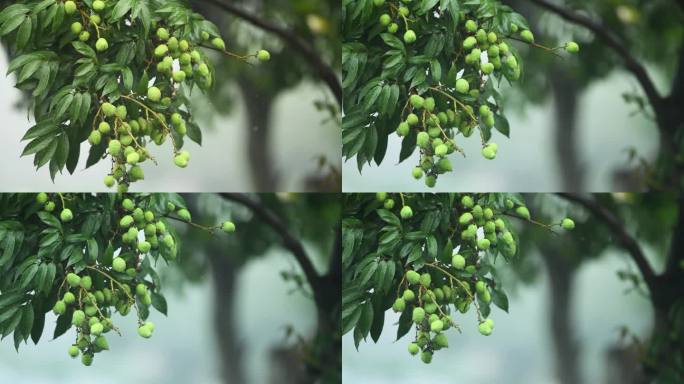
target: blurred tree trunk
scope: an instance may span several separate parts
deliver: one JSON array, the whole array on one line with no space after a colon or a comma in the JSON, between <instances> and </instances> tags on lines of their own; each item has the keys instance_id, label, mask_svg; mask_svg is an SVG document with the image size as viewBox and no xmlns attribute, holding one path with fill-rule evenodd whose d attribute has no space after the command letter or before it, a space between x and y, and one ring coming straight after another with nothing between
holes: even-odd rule
<instances>
[{"instance_id":1,"label":"blurred tree trunk","mask_svg":"<svg viewBox=\"0 0 684 384\"><path fill-rule=\"evenodd\" d=\"M220 354L221 369L225 384L236 384L245 382L242 358L243 349L240 342L240 336L236 332L234 310L237 275L240 267L234 264L230 257L226 256L218 246L212 245L208 251L214 287L214 305L215 309L214 320Z\"/></svg>"},{"instance_id":2,"label":"blurred tree trunk","mask_svg":"<svg viewBox=\"0 0 684 384\"><path fill-rule=\"evenodd\" d=\"M562 67L553 69L550 73L549 77L554 99L555 113L555 137L556 151L560 172L563 191L578 192L584 191L584 171L580 165L577 152L577 130L576 126L577 116L577 108L579 93L576 82L569 71Z\"/></svg>"},{"instance_id":3,"label":"blurred tree trunk","mask_svg":"<svg viewBox=\"0 0 684 384\"><path fill-rule=\"evenodd\" d=\"M541 253L549 274L551 309L549 326L554 346L556 376L560 384L578 384L582 382L578 366L578 347L572 323L572 317L571 304L577 265L561 255L556 248L550 245L542 248Z\"/></svg>"},{"instance_id":4,"label":"blurred tree trunk","mask_svg":"<svg viewBox=\"0 0 684 384\"><path fill-rule=\"evenodd\" d=\"M246 75L239 78L238 82L240 90L243 96L247 114L246 129L248 133L248 151L249 165L251 169L251 175L254 185L256 191L275 191L278 181L273 169L273 162L270 142L271 132L271 120L273 104L273 95L269 92L262 91L252 80L250 76Z\"/></svg>"}]
</instances>

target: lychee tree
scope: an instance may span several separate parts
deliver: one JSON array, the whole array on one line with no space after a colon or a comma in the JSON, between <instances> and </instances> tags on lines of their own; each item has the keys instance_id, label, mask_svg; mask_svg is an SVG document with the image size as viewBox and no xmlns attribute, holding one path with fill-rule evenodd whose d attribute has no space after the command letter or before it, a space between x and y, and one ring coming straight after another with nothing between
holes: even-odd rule
<instances>
[{"instance_id":1,"label":"lychee tree","mask_svg":"<svg viewBox=\"0 0 684 384\"><path fill-rule=\"evenodd\" d=\"M435 351L448 347L447 330L471 326L460 321L459 314L475 311L478 322L472 325L484 336L492 335L495 321L491 318L492 304L508 312L508 299L497 273L497 259L510 260L517 255L518 239L512 220L519 220L544 227L549 231L574 229L574 220L567 218L550 225L533 221L522 197L515 194L347 194L344 203L342 250L343 281L342 304L342 334L352 331L356 347L370 335L376 343L384 328L385 312L390 309L401 314L397 329L397 340L414 330L408 348L410 355L420 354L422 362L431 363Z\"/></svg>"},{"instance_id":2,"label":"lychee tree","mask_svg":"<svg viewBox=\"0 0 684 384\"><path fill-rule=\"evenodd\" d=\"M151 307L166 315L167 305L156 270L157 262L174 263L179 255L180 240L169 220L184 222L206 231L233 233L236 228L232 222L224 222L214 226L204 226L194 223L183 199L176 194L0 194L0 334L4 337L13 334L15 349L30 338L37 344L41 338L47 314L51 311L58 316L53 338L58 338L73 328L74 341L67 351L71 357L81 357L82 364L91 365L95 354L109 349L107 337L112 333L122 334L127 331L117 327L115 315L128 316L133 310L138 319L137 333L144 338L151 337L155 327L149 319Z\"/></svg>"},{"instance_id":3,"label":"lychee tree","mask_svg":"<svg viewBox=\"0 0 684 384\"><path fill-rule=\"evenodd\" d=\"M103 178L107 188L118 184L120 192L125 192L131 183L145 178L141 163L148 161L156 162L148 148L149 144L161 145L167 141L172 142L173 162L182 169L188 165L190 154L182 148L186 139L201 143L201 130L194 121L189 103L191 93L195 88L204 92L214 84L214 73L204 50L211 49L240 60L266 61L271 57L267 51L261 50L251 55L239 55L228 51L215 25L192 11L183 1L101 0L24 0L15 1L0 12L0 35L9 47L12 60L7 71L16 75L17 88L30 95L30 103L36 124L28 130L23 139L28 141L22 155L33 155L36 168L48 165L52 179L65 169L73 174L81 155L80 144L86 141L90 143L87 167L109 158L112 164L111 172Z\"/></svg>"},{"instance_id":4,"label":"lychee tree","mask_svg":"<svg viewBox=\"0 0 684 384\"><path fill-rule=\"evenodd\" d=\"M501 82L515 83L523 75L523 64L516 48L517 43L527 44L556 55L561 51L577 53L580 46L573 41L552 49L537 44L524 18L509 7L494 0L467 1L455 0L425 0L421 1L399 0L348 0L343 2L343 54L342 61L344 96L343 139L343 156L348 159L355 157L360 171L366 163L380 164L385 156L389 135L396 134L403 138L400 162L406 160L418 149L421 158L412 173L415 179L423 178L427 187L434 187L439 175L454 170L449 155L463 152L457 142L460 136L467 138L477 133L482 144L481 154L485 159L494 160L500 147L493 141L495 130L508 138L510 131L498 89Z\"/></svg>"}]
</instances>

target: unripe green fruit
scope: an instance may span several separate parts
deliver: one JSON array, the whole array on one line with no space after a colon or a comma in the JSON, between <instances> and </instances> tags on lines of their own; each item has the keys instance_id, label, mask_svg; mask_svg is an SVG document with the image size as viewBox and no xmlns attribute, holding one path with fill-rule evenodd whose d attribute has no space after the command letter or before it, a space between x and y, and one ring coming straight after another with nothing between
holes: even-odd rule
<instances>
[{"instance_id":1,"label":"unripe green fruit","mask_svg":"<svg viewBox=\"0 0 684 384\"><path fill-rule=\"evenodd\" d=\"M399 11L399 14L403 16L408 16L410 14L410 10L407 7L401 6L398 11Z\"/></svg>"},{"instance_id":2,"label":"unripe green fruit","mask_svg":"<svg viewBox=\"0 0 684 384\"><path fill-rule=\"evenodd\" d=\"M477 40L475 37L471 36L470 36L463 40L463 46L466 50L470 50L471 49L477 44Z\"/></svg>"},{"instance_id":3,"label":"unripe green fruit","mask_svg":"<svg viewBox=\"0 0 684 384\"><path fill-rule=\"evenodd\" d=\"M133 181L144 180L144 171L141 167L137 166L134 166L130 169L129 174L130 177Z\"/></svg>"},{"instance_id":4,"label":"unripe green fruit","mask_svg":"<svg viewBox=\"0 0 684 384\"><path fill-rule=\"evenodd\" d=\"M181 155L177 155L174 159L174 161L175 165L181 168L186 168L188 164L188 159Z\"/></svg>"},{"instance_id":5,"label":"unripe green fruit","mask_svg":"<svg viewBox=\"0 0 684 384\"><path fill-rule=\"evenodd\" d=\"M393 199L388 199L384 201L384 208L390 210L394 208L395 202Z\"/></svg>"},{"instance_id":6,"label":"unripe green fruit","mask_svg":"<svg viewBox=\"0 0 684 384\"><path fill-rule=\"evenodd\" d=\"M106 134L110 132L111 128L110 124L104 121L102 121L98 126L98 131L102 134Z\"/></svg>"},{"instance_id":7,"label":"unripe green fruit","mask_svg":"<svg viewBox=\"0 0 684 384\"><path fill-rule=\"evenodd\" d=\"M149 252L151 248L151 244L149 242L145 241L138 243L138 250L144 253L145 253Z\"/></svg>"},{"instance_id":8,"label":"unripe green fruit","mask_svg":"<svg viewBox=\"0 0 684 384\"><path fill-rule=\"evenodd\" d=\"M57 315L61 315L65 313L66 311L66 304L65 302L60 300L56 302L53 308L53 312Z\"/></svg>"},{"instance_id":9,"label":"unripe green fruit","mask_svg":"<svg viewBox=\"0 0 684 384\"><path fill-rule=\"evenodd\" d=\"M99 336L95 339L94 343L97 347L103 350L109 350L109 347L107 339L103 336Z\"/></svg>"},{"instance_id":10,"label":"unripe green fruit","mask_svg":"<svg viewBox=\"0 0 684 384\"><path fill-rule=\"evenodd\" d=\"M75 310L72 316L72 324L76 326L80 326L85 321L86 315L82 310Z\"/></svg>"},{"instance_id":11,"label":"unripe green fruit","mask_svg":"<svg viewBox=\"0 0 684 384\"><path fill-rule=\"evenodd\" d=\"M427 288L430 286L431 282L431 275L428 273L423 273L420 277L420 284L426 288Z\"/></svg>"},{"instance_id":12,"label":"unripe green fruit","mask_svg":"<svg viewBox=\"0 0 684 384\"><path fill-rule=\"evenodd\" d=\"M530 43L534 43L534 36L532 32L528 30L523 30L520 34L521 37L525 42Z\"/></svg>"},{"instance_id":13,"label":"unripe green fruit","mask_svg":"<svg viewBox=\"0 0 684 384\"><path fill-rule=\"evenodd\" d=\"M90 328L90 333L93 335L98 336L103 332L104 328L102 324L100 323L95 323L97 324L93 324Z\"/></svg>"},{"instance_id":14,"label":"unripe green fruit","mask_svg":"<svg viewBox=\"0 0 684 384\"><path fill-rule=\"evenodd\" d=\"M161 40L168 40L169 38L169 33L167 29L162 27L161 27L157 29L156 33L157 37Z\"/></svg>"},{"instance_id":15,"label":"unripe green fruit","mask_svg":"<svg viewBox=\"0 0 684 384\"><path fill-rule=\"evenodd\" d=\"M401 298L397 298L393 304L393 310L396 312L402 312L405 310L406 306L405 300Z\"/></svg>"},{"instance_id":16,"label":"unripe green fruit","mask_svg":"<svg viewBox=\"0 0 684 384\"><path fill-rule=\"evenodd\" d=\"M225 49L225 43L221 38L217 37L213 39L212 39L211 43L214 48L224 51Z\"/></svg>"},{"instance_id":17,"label":"unripe green fruit","mask_svg":"<svg viewBox=\"0 0 684 384\"><path fill-rule=\"evenodd\" d=\"M496 158L497 154L498 146L495 145L497 144L489 144L482 150L482 154L485 159L492 160Z\"/></svg>"},{"instance_id":18,"label":"unripe green fruit","mask_svg":"<svg viewBox=\"0 0 684 384\"><path fill-rule=\"evenodd\" d=\"M491 335L492 331L492 329L487 322L483 322L478 325L478 330L482 335L487 336Z\"/></svg>"},{"instance_id":19,"label":"unripe green fruit","mask_svg":"<svg viewBox=\"0 0 684 384\"><path fill-rule=\"evenodd\" d=\"M392 34L395 34L398 30L399 29L399 25L396 23L391 23L387 28L388 32Z\"/></svg>"},{"instance_id":20,"label":"unripe green fruit","mask_svg":"<svg viewBox=\"0 0 684 384\"><path fill-rule=\"evenodd\" d=\"M188 51L190 47L189 42L186 40L184 39L179 42L179 49L184 52Z\"/></svg>"},{"instance_id":21,"label":"unripe green fruit","mask_svg":"<svg viewBox=\"0 0 684 384\"><path fill-rule=\"evenodd\" d=\"M92 9L96 11L100 11L104 9L106 4L105 3L104 1L100 0L94 0L92 4Z\"/></svg>"},{"instance_id":22,"label":"unripe green fruit","mask_svg":"<svg viewBox=\"0 0 684 384\"><path fill-rule=\"evenodd\" d=\"M150 328L144 325L138 328L138 333L141 337L146 338L150 338L152 334L152 332Z\"/></svg>"},{"instance_id":23,"label":"unripe green fruit","mask_svg":"<svg viewBox=\"0 0 684 384\"><path fill-rule=\"evenodd\" d=\"M454 254L452 258L452 265L455 269L460 270L461 270L465 267L466 263L465 259L462 255L458 254Z\"/></svg>"},{"instance_id":24,"label":"unripe green fruit","mask_svg":"<svg viewBox=\"0 0 684 384\"><path fill-rule=\"evenodd\" d=\"M445 333L441 333L437 335L436 335L433 340L434 343L441 348L448 348L448 338Z\"/></svg>"},{"instance_id":25,"label":"unripe green fruit","mask_svg":"<svg viewBox=\"0 0 684 384\"><path fill-rule=\"evenodd\" d=\"M73 273L69 273L66 279L68 284L72 287L76 287L80 285L81 278L77 275Z\"/></svg>"},{"instance_id":26,"label":"unripe green fruit","mask_svg":"<svg viewBox=\"0 0 684 384\"><path fill-rule=\"evenodd\" d=\"M62 222L71 222L69 221L73 220L73 214L71 210L67 208L65 210L64 208L60 214L60 218Z\"/></svg>"},{"instance_id":27,"label":"unripe green fruit","mask_svg":"<svg viewBox=\"0 0 684 384\"><path fill-rule=\"evenodd\" d=\"M158 102L161 98L161 92L159 88L155 86L153 86L148 89L147 95L150 100L154 102Z\"/></svg>"},{"instance_id":28,"label":"unripe green fruit","mask_svg":"<svg viewBox=\"0 0 684 384\"><path fill-rule=\"evenodd\" d=\"M469 92L470 86L468 82L468 81L462 78L461 78L456 81L456 88L457 92L464 94Z\"/></svg>"},{"instance_id":29,"label":"unripe green fruit","mask_svg":"<svg viewBox=\"0 0 684 384\"><path fill-rule=\"evenodd\" d=\"M573 220L569 218L564 218L566 219L563 219L561 224L564 229L567 230L571 230L575 228L575 224Z\"/></svg>"},{"instance_id":30,"label":"unripe green fruit","mask_svg":"<svg viewBox=\"0 0 684 384\"><path fill-rule=\"evenodd\" d=\"M503 239L505 243L509 245L514 244L514 239L511 233L511 232L506 231L502 236L502 240Z\"/></svg>"},{"instance_id":31,"label":"unripe green fruit","mask_svg":"<svg viewBox=\"0 0 684 384\"><path fill-rule=\"evenodd\" d=\"M77 7L74 1L69 0L65 2L64 3L64 10L67 15L71 15L75 13L77 9Z\"/></svg>"},{"instance_id":32,"label":"unripe green fruit","mask_svg":"<svg viewBox=\"0 0 684 384\"><path fill-rule=\"evenodd\" d=\"M66 292L63 297L63 302L67 305L73 304L74 303L76 299L74 294L70 292Z\"/></svg>"},{"instance_id":33,"label":"unripe green fruit","mask_svg":"<svg viewBox=\"0 0 684 384\"><path fill-rule=\"evenodd\" d=\"M473 216L471 213L467 212L465 213L463 213L459 218L459 222L461 225L465 225L473 221Z\"/></svg>"},{"instance_id":34,"label":"unripe green fruit","mask_svg":"<svg viewBox=\"0 0 684 384\"><path fill-rule=\"evenodd\" d=\"M406 272L406 278L409 283L409 284L414 285L420 282L420 276L416 271L410 270Z\"/></svg>"},{"instance_id":35,"label":"unripe green fruit","mask_svg":"<svg viewBox=\"0 0 684 384\"><path fill-rule=\"evenodd\" d=\"M476 32L478 27L477 23L473 20L467 20L465 23L465 27L468 32L472 33Z\"/></svg>"},{"instance_id":36,"label":"unripe green fruit","mask_svg":"<svg viewBox=\"0 0 684 384\"><path fill-rule=\"evenodd\" d=\"M148 294L148 290L146 286L144 284L140 283L136 285L136 294L139 296L143 296L147 294Z\"/></svg>"},{"instance_id":37,"label":"unripe green fruit","mask_svg":"<svg viewBox=\"0 0 684 384\"><path fill-rule=\"evenodd\" d=\"M110 175L108 175L104 177L104 183L106 187L110 188L114 186L116 182L114 177Z\"/></svg>"},{"instance_id":38,"label":"unripe green fruit","mask_svg":"<svg viewBox=\"0 0 684 384\"><path fill-rule=\"evenodd\" d=\"M147 306L151 305L152 301L151 300L151 295L148 294L142 297L141 298L141 303L146 306Z\"/></svg>"},{"instance_id":39,"label":"unripe green fruit","mask_svg":"<svg viewBox=\"0 0 684 384\"><path fill-rule=\"evenodd\" d=\"M410 354L415 356L420 350L418 344L414 343L410 343L408 346L408 351Z\"/></svg>"},{"instance_id":40,"label":"unripe green fruit","mask_svg":"<svg viewBox=\"0 0 684 384\"><path fill-rule=\"evenodd\" d=\"M414 94L410 98L410 102L413 107L417 109L422 109L424 105L425 101L426 100L422 97Z\"/></svg>"},{"instance_id":41,"label":"unripe green fruit","mask_svg":"<svg viewBox=\"0 0 684 384\"><path fill-rule=\"evenodd\" d=\"M185 72L181 71L174 71L172 75L173 78L175 82L182 82L186 79L186 75Z\"/></svg>"},{"instance_id":42,"label":"unripe green fruit","mask_svg":"<svg viewBox=\"0 0 684 384\"><path fill-rule=\"evenodd\" d=\"M426 364L430 364L432 360L433 355L432 352L426 351L425 351L421 353L421 361Z\"/></svg>"},{"instance_id":43,"label":"unripe green fruit","mask_svg":"<svg viewBox=\"0 0 684 384\"><path fill-rule=\"evenodd\" d=\"M145 221L150 222L154 221L154 219L155 217L153 212L151 211L145 211L144 216Z\"/></svg>"},{"instance_id":44,"label":"unripe green fruit","mask_svg":"<svg viewBox=\"0 0 684 384\"><path fill-rule=\"evenodd\" d=\"M472 208L474 205L474 201L472 197L468 195L466 195L462 197L461 202L462 205L467 208Z\"/></svg>"},{"instance_id":45,"label":"unripe green fruit","mask_svg":"<svg viewBox=\"0 0 684 384\"><path fill-rule=\"evenodd\" d=\"M383 4L384 6L385 0L373 0L373 3L375 7L381 7Z\"/></svg>"},{"instance_id":46,"label":"unripe green fruit","mask_svg":"<svg viewBox=\"0 0 684 384\"><path fill-rule=\"evenodd\" d=\"M73 22L70 27L71 32L74 34L79 34L81 31L82 33L83 26L80 22Z\"/></svg>"},{"instance_id":47,"label":"unripe green fruit","mask_svg":"<svg viewBox=\"0 0 684 384\"><path fill-rule=\"evenodd\" d=\"M118 140L111 140L108 145L108 152L113 156L118 156L121 150L121 142Z\"/></svg>"},{"instance_id":48,"label":"unripe green fruit","mask_svg":"<svg viewBox=\"0 0 684 384\"><path fill-rule=\"evenodd\" d=\"M485 290L485 291L479 294L479 299L485 303L487 303L491 302L491 295L489 291L490 290Z\"/></svg>"},{"instance_id":49,"label":"unripe green fruit","mask_svg":"<svg viewBox=\"0 0 684 384\"><path fill-rule=\"evenodd\" d=\"M71 358L76 358L79 354L79 350L77 346L72 346L74 345L70 346L68 350L69 356L73 357Z\"/></svg>"},{"instance_id":50,"label":"unripe green fruit","mask_svg":"<svg viewBox=\"0 0 684 384\"><path fill-rule=\"evenodd\" d=\"M417 136L417 146L424 149L428 148L430 141L430 137L428 133L426 132L419 132Z\"/></svg>"},{"instance_id":51,"label":"unripe green fruit","mask_svg":"<svg viewBox=\"0 0 684 384\"><path fill-rule=\"evenodd\" d=\"M186 209L179 209L177 213L180 218L185 221L191 221L191 216L190 212Z\"/></svg>"},{"instance_id":52,"label":"unripe green fruit","mask_svg":"<svg viewBox=\"0 0 684 384\"><path fill-rule=\"evenodd\" d=\"M122 205L123 208L128 211L131 211L135 209L135 205L131 199L130 199L127 198L123 200Z\"/></svg>"},{"instance_id":53,"label":"unripe green fruit","mask_svg":"<svg viewBox=\"0 0 684 384\"><path fill-rule=\"evenodd\" d=\"M88 138L89 143L92 145L99 145L101 142L102 137L100 132L96 130L91 132Z\"/></svg>"},{"instance_id":54,"label":"unripe green fruit","mask_svg":"<svg viewBox=\"0 0 684 384\"><path fill-rule=\"evenodd\" d=\"M202 30L201 35L202 40L208 40L210 37L209 33L205 31L203 31Z\"/></svg>"},{"instance_id":55,"label":"unripe green fruit","mask_svg":"<svg viewBox=\"0 0 684 384\"><path fill-rule=\"evenodd\" d=\"M477 281L475 286L477 293L481 294L485 292L486 288L486 284L484 281L480 280L478 281Z\"/></svg>"},{"instance_id":56,"label":"unripe green fruit","mask_svg":"<svg viewBox=\"0 0 684 384\"><path fill-rule=\"evenodd\" d=\"M41 205L45 204L48 200L48 196L47 193L41 192L36 195L36 202Z\"/></svg>"},{"instance_id":57,"label":"unripe green fruit","mask_svg":"<svg viewBox=\"0 0 684 384\"><path fill-rule=\"evenodd\" d=\"M120 257L117 257L113 259L112 263L112 267L114 271L121 273L125 271L126 267L126 263L124 259Z\"/></svg>"},{"instance_id":58,"label":"unripe green fruit","mask_svg":"<svg viewBox=\"0 0 684 384\"><path fill-rule=\"evenodd\" d=\"M448 151L448 147L442 143L435 148L435 155L441 157L447 156L446 155Z\"/></svg>"},{"instance_id":59,"label":"unripe green fruit","mask_svg":"<svg viewBox=\"0 0 684 384\"><path fill-rule=\"evenodd\" d=\"M123 216L119 223L122 228L127 228L131 226L132 223L133 225L134 219L129 215Z\"/></svg>"},{"instance_id":60,"label":"unripe green fruit","mask_svg":"<svg viewBox=\"0 0 684 384\"><path fill-rule=\"evenodd\" d=\"M101 52L107 50L109 46L108 43L108 41L104 38L100 38L96 41L96 45L95 46L97 51Z\"/></svg>"},{"instance_id":61,"label":"unripe green fruit","mask_svg":"<svg viewBox=\"0 0 684 384\"><path fill-rule=\"evenodd\" d=\"M425 311L422 307L417 307L413 309L412 316L412 321L416 323L419 323L423 321L425 317Z\"/></svg>"},{"instance_id":62,"label":"unripe green fruit","mask_svg":"<svg viewBox=\"0 0 684 384\"><path fill-rule=\"evenodd\" d=\"M401 219L408 219L412 217L414 215L410 206L403 206L400 212Z\"/></svg>"},{"instance_id":63,"label":"unripe green fruit","mask_svg":"<svg viewBox=\"0 0 684 384\"><path fill-rule=\"evenodd\" d=\"M432 112L435 108L435 103L436 105L435 99L431 97L429 97L425 99L425 105L424 103L425 108L428 112Z\"/></svg>"},{"instance_id":64,"label":"unripe green fruit","mask_svg":"<svg viewBox=\"0 0 684 384\"><path fill-rule=\"evenodd\" d=\"M83 276L80 281L80 286L87 291L89 291L92 287L92 278L89 276Z\"/></svg>"},{"instance_id":65,"label":"unripe green fruit","mask_svg":"<svg viewBox=\"0 0 684 384\"><path fill-rule=\"evenodd\" d=\"M169 49L167 45L165 44L161 44L157 46L154 51L154 55L157 57L161 57L165 56L168 52Z\"/></svg>"},{"instance_id":66,"label":"unripe green fruit","mask_svg":"<svg viewBox=\"0 0 684 384\"><path fill-rule=\"evenodd\" d=\"M136 152L132 152L126 156L126 160L128 164L132 165L136 165L139 162L140 158L139 154Z\"/></svg>"},{"instance_id":67,"label":"unripe green fruit","mask_svg":"<svg viewBox=\"0 0 684 384\"><path fill-rule=\"evenodd\" d=\"M568 53L577 53L581 50L580 49L579 45L575 42L573 42L571 41L566 44L565 48Z\"/></svg>"},{"instance_id":68,"label":"unripe green fruit","mask_svg":"<svg viewBox=\"0 0 684 384\"><path fill-rule=\"evenodd\" d=\"M524 206L519 206L521 207L516 208L516 213L523 218L527 220L531 219L530 218L530 213L528 209Z\"/></svg>"},{"instance_id":69,"label":"unripe green fruit","mask_svg":"<svg viewBox=\"0 0 684 384\"><path fill-rule=\"evenodd\" d=\"M445 158L443 158L437 163L437 167L440 173L445 173L453 171L453 166L449 159Z\"/></svg>"},{"instance_id":70,"label":"unripe green fruit","mask_svg":"<svg viewBox=\"0 0 684 384\"><path fill-rule=\"evenodd\" d=\"M397 134L402 137L407 136L410 130L409 124L405 122L401 122L403 123L400 123L396 131Z\"/></svg>"},{"instance_id":71,"label":"unripe green fruit","mask_svg":"<svg viewBox=\"0 0 684 384\"><path fill-rule=\"evenodd\" d=\"M506 64L509 68L514 69L518 68L518 65L517 60L515 56L508 56L506 60Z\"/></svg>"},{"instance_id":72,"label":"unripe green fruit","mask_svg":"<svg viewBox=\"0 0 684 384\"><path fill-rule=\"evenodd\" d=\"M199 65L198 68L199 73L203 76L205 76L209 75L210 71L208 65L204 63L203 63Z\"/></svg>"},{"instance_id":73,"label":"unripe green fruit","mask_svg":"<svg viewBox=\"0 0 684 384\"><path fill-rule=\"evenodd\" d=\"M227 221L222 224L222 230L225 232L230 233L235 232L236 228L234 223L230 221Z\"/></svg>"},{"instance_id":74,"label":"unripe green fruit","mask_svg":"<svg viewBox=\"0 0 684 384\"><path fill-rule=\"evenodd\" d=\"M486 250L489 249L490 245L490 241L488 239L484 238L482 239L478 239L477 244L478 248L482 250Z\"/></svg>"},{"instance_id":75,"label":"unripe green fruit","mask_svg":"<svg viewBox=\"0 0 684 384\"><path fill-rule=\"evenodd\" d=\"M424 173L423 169L419 167L415 167L412 172L412 176L417 180L421 179L423 177Z\"/></svg>"},{"instance_id":76,"label":"unripe green fruit","mask_svg":"<svg viewBox=\"0 0 684 384\"><path fill-rule=\"evenodd\" d=\"M481 65L481 69L484 74L488 75L494 72L494 64L488 62Z\"/></svg>"},{"instance_id":77,"label":"unripe green fruit","mask_svg":"<svg viewBox=\"0 0 684 384\"><path fill-rule=\"evenodd\" d=\"M402 297L402 299L406 302L412 302L415 298L415 294L412 290L408 289L407 289L403 292Z\"/></svg>"},{"instance_id":78,"label":"unripe green fruit","mask_svg":"<svg viewBox=\"0 0 684 384\"><path fill-rule=\"evenodd\" d=\"M430 326L432 332L440 332L442 331L444 327L444 323L440 320L438 320L431 323Z\"/></svg>"},{"instance_id":79,"label":"unripe green fruit","mask_svg":"<svg viewBox=\"0 0 684 384\"><path fill-rule=\"evenodd\" d=\"M382 202L386 200L387 196L387 193L385 192L377 192L375 195L376 199L378 202Z\"/></svg>"},{"instance_id":80,"label":"unripe green fruit","mask_svg":"<svg viewBox=\"0 0 684 384\"><path fill-rule=\"evenodd\" d=\"M101 18L99 15L95 14L94 14L90 16L90 22L95 25L99 25L101 22Z\"/></svg>"}]
</instances>

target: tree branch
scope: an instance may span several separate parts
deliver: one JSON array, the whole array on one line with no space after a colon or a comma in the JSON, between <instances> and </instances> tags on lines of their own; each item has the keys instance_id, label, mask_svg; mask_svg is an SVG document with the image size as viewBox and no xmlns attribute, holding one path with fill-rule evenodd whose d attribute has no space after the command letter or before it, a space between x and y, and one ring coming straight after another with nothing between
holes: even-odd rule
<instances>
[{"instance_id":1,"label":"tree branch","mask_svg":"<svg viewBox=\"0 0 684 384\"><path fill-rule=\"evenodd\" d=\"M316 271L301 242L290 234L284 222L275 214L260 202L244 194L230 193L224 193L220 195L225 199L238 203L248 208L262 221L271 227L281 238L283 242L283 246L291 252L302 269L304 274L312 288L315 297L320 287L320 277Z\"/></svg>"},{"instance_id":2,"label":"tree branch","mask_svg":"<svg viewBox=\"0 0 684 384\"><path fill-rule=\"evenodd\" d=\"M678 217L676 225L675 225L667 260L665 272L666 275L671 274L684 273L680 267L679 262L684 259L684 195L677 196L678 208Z\"/></svg>"},{"instance_id":3,"label":"tree branch","mask_svg":"<svg viewBox=\"0 0 684 384\"><path fill-rule=\"evenodd\" d=\"M341 227L337 227L337 231L333 247L329 264L329 270L328 275L333 278L340 278L335 275L341 274L341 269L342 239L342 232Z\"/></svg>"},{"instance_id":4,"label":"tree branch","mask_svg":"<svg viewBox=\"0 0 684 384\"><path fill-rule=\"evenodd\" d=\"M593 20L585 15L579 14L545 0L528 0L533 3L560 16L566 20L584 27L590 30L599 38L604 41L606 45L615 51L622 59L627 70L633 73L643 89L651 105L658 116L662 116L663 108L663 98L657 90L654 83L648 74L644 66L636 60L629 50L614 33L602 24ZM668 128L659 124L661 130Z\"/></svg>"},{"instance_id":5,"label":"tree branch","mask_svg":"<svg viewBox=\"0 0 684 384\"><path fill-rule=\"evenodd\" d=\"M596 218L604 223L613 234L621 245L629 254L635 262L642 275L643 278L652 294L657 293L657 277L636 240L627 232L623 224L614 214L599 204L596 200L574 194L567 194L563 193L558 195L569 201L579 204L591 212Z\"/></svg>"},{"instance_id":6,"label":"tree branch","mask_svg":"<svg viewBox=\"0 0 684 384\"><path fill-rule=\"evenodd\" d=\"M342 102L342 88L337 75L330 65L328 65L309 44L300 37L291 31L280 26L270 23L255 16L237 6L231 2L223 0L208 0L207 2L256 26L265 31L275 34L285 41L294 51L303 57L318 74L319 78L325 82L332 92L339 104Z\"/></svg>"}]
</instances>

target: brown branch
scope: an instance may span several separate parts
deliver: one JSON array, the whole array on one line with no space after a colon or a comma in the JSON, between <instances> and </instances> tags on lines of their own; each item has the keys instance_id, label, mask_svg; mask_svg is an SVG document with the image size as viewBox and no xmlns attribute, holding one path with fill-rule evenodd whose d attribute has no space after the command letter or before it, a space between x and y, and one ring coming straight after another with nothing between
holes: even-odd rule
<instances>
[{"instance_id":1,"label":"brown branch","mask_svg":"<svg viewBox=\"0 0 684 384\"><path fill-rule=\"evenodd\" d=\"M652 294L657 292L657 277L641 248L637 242L627 231L620 219L607 209L599 204L595 199L585 197L580 195L562 193L558 195L569 201L579 204L591 212L595 218L604 223L616 238L621 247L625 249L634 261L640 271L645 282Z\"/></svg>"},{"instance_id":2,"label":"brown branch","mask_svg":"<svg viewBox=\"0 0 684 384\"><path fill-rule=\"evenodd\" d=\"M622 59L627 70L633 73L643 89L649 101L657 116L663 116L663 98L657 90L654 83L648 74L645 68L631 53L628 47L621 42L619 37L615 35L612 31L602 24L584 15L576 13L561 6L552 3L546 0L528 0L533 3L560 16L568 21L582 26L590 30L610 48L616 52ZM666 130L668 127L659 124L660 130Z\"/></svg>"},{"instance_id":3,"label":"brown branch","mask_svg":"<svg viewBox=\"0 0 684 384\"><path fill-rule=\"evenodd\" d=\"M312 289L315 295L319 291L321 278L315 269L311 260L305 250L301 242L290 234L286 225L279 217L260 202L244 194L234 193L224 193L220 195L225 199L241 204L249 209L262 221L274 230L281 238L283 243L283 247L291 252L300 266Z\"/></svg>"},{"instance_id":4,"label":"brown branch","mask_svg":"<svg viewBox=\"0 0 684 384\"><path fill-rule=\"evenodd\" d=\"M679 265L680 261L684 259L684 194L677 197L678 207L678 217L676 225L675 225L665 270L665 275L674 274L684 274Z\"/></svg>"},{"instance_id":5,"label":"brown branch","mask_svg":"<svg viewBox=\"0 0 684 384\"><path fill-rule=\"evenodd\" d=\"M237 6L233 2L222 0L208 0L208 2L223 10L240 18L266 31L277 35L293 48L293 52L302 56L318 74L321 80L325 82L332 92L339 104L342 102L342 88L337 75L330 65L325 62L313 48L310 44L291 31L283 27L270 23L255 16Z\"/></svg>"}]
</instances>

